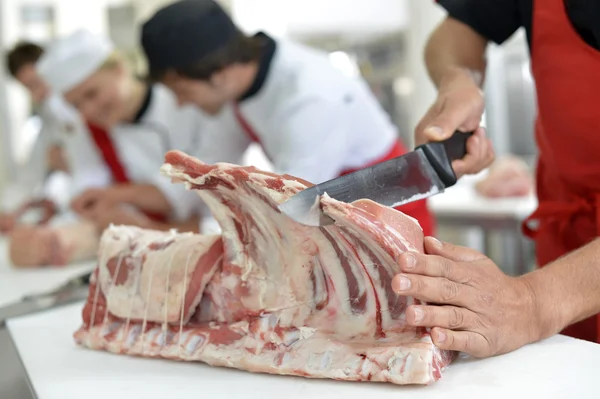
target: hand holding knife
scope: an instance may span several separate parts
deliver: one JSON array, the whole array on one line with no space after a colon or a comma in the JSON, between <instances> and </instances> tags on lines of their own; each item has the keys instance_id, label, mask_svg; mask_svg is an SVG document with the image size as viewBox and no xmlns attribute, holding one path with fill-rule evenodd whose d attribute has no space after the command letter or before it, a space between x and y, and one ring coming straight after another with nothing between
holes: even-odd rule
<instances>
[{"instance_id":1,"label":"hand holding knife","mask_svg":"<svg viewBox=\"0 0 600 399\"><path fill-rule=\"evenodd\" d=\"M457 131L448 140L427 143L419 146L413 151L401 156L308 188L298 193L279 205L279 210L299 223L311 226L324 226L332 224L333 220L314 208L317 198L326 193L332 198L348 203L361 199L370 199L383 205L395 207L441 193L458 182L452 166L453 161L464 158L467 153L466 144L474 132L464 133Z\"/></svg>"}]
</instances>

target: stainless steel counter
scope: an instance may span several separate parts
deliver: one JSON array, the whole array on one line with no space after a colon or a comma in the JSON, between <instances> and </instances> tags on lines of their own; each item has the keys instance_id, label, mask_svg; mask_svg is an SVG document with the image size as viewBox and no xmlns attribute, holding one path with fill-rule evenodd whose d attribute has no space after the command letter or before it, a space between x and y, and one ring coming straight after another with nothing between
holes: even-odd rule
<instances>
[{"instance_id":1,"label":"stainless steel counter","mask_svg":"<svg viewBox=\"0 0 600 399\"><path fill-rule=\"evenodd\" d=\"M0 398L5 399L37 399L29 383L28 377L8 331L6 328L0 328Z\"/></svg>"}]
</instances>

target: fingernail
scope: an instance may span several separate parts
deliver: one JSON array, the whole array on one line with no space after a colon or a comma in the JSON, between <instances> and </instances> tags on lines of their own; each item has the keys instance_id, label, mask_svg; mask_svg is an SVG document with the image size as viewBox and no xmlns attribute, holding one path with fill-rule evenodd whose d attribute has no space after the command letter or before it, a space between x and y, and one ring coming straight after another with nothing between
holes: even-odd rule
<instances>
[{"instance_id":1,"label":"fingernail","mask_svg":"<svg viewBox=\"0 0 600 399\"><path fill-rule=\"evenodd\" d=\"M431 241L431 245L436 249L441 249L443 245L437 238L433 237L429 237L430 241Z\"/></svg>"},{"instance_id":2,"label":"fingernail","mask_svg":"<svg viewBox=\"0 0 600 399\"><path fill-rule=\"evenodd\" d=\"M446 335L444 331L438 330L437 333L437 337L438 337L437 341L440 343L446 342L445 341L446 339Z\"/></svg>"},{"instance_id":3,"label":"fingernail","mask_svg":"<svg viewBox=\"0 0 600 399\"><path fill-rule=\"evenodd\" d=\"M418 323L422 321L424 317L424 313L423 309L419 307L414 307L416 308L413 308L415 322Z\"/></svg>"},{"instance_id":4,"label":"fingernail","mask_svg":"<svg viewBox=\"0 0 600 399\"><path fill-rule=\"evenodd\" d=\"M398 278L399 284L398 282L397 289L400 291L405 291L409 289L410 289L411 284L409 279L407 277L399 275Z\"/></svg>"},{"instance_id":5,"label":"fingernail","mask_svg":"<svg viewBox=\"0 0 600 399\"><path fill-rule=\"evenodd\" d=\"M404 255L404 269L407 270L412 270L415 268L417 260L416 260L415 256L409 253Z\"/></svg>"},{"instance_id":6,"label":"fingernail","mask_svg":"<svg viewBox=\"0 0 600 399\"><path fill-rule=\"evenodd\" d=\"M436 126L430 126L426 128L425 131L436 138L441 139L443 138L443 131L440 127Z\"/></svg>"}]
</instances>

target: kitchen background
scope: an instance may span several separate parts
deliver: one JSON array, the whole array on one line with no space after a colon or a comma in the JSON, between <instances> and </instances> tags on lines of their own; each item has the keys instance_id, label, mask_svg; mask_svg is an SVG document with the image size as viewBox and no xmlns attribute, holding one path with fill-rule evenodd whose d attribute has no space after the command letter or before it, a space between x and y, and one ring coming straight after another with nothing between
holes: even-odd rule
<instances>
[{"instance_id":1,"label":"kitchen background","mask_svg":"<svg viewBox=\"0 0 600 399\"><path fill-rule=\"evenodd\" d=\"M422 50L428 34L444 16L444 12L430 0L220 0L237 22L248 32L263 30L277 37L289 37L326 50L335 64L347 74L363 76L400 129L400 133L407 144L412 145L413 128L435 98L435 91L427 76L423 61ZM29 39L43 43L81 27L109 35L140 74L145 70L138 43L138 25L158 7L170 1L162 0L1 0L0 5L0 44L4 51L20 39ZM528 61L528 52L523 32L519 32L502 47L490 46L488 55L489 63L486 84L487 104L484 123L499 155L516 154L531 164L536 156L532 128L535 111L535 101ZM0 68L0 190L26 161L40 125L24 90L9 77L3 62ZM514 230L491 232L488 248L482 242L482 229L473 224L459 227L447 225L440 226L440 237L486 249L508 272L513 271L516 235ZM527 260L531 262L531 248L527 247Z\"/></svg>"}]
</instances>

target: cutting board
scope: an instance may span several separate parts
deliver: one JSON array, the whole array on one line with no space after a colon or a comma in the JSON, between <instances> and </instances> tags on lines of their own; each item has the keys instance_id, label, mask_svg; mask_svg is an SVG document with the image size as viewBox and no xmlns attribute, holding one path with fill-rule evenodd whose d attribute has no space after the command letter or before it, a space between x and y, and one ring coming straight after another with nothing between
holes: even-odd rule
<instances>
[{"instance_id":1,"label":"cutting board","mask_svg":"<svg viewBox=\"0 0 600 399\"><path fill-rule=\"evenodd\" d=\"M325 398L329 399L402 398L456 399L559 398L598 398L600 346L559 335L503 356L481 360L462 358L453 363L443 374L443 378L431 386L396 386L391 384L362 382L358 383L257 374L232 369L211 367L200 363L187 363L156 359L137 358L95 351L76 347L71 334L80 326L82 303L9 321L8 326L18 351L39 399L91 399L124 398L163 399L167 398L288 399Z\"/></svg>"}]
</instances>

